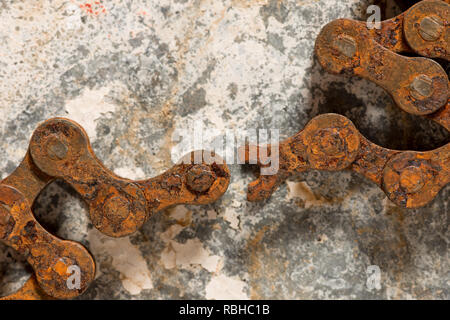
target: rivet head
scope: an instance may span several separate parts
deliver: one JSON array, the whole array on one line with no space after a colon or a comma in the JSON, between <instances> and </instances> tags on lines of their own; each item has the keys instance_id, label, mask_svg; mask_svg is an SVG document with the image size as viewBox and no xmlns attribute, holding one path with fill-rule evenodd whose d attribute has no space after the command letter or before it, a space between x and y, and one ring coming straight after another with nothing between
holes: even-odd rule
<instances>
[{"instance_id":1,"label":"rivet head","mask_svg":"<svg viewBox=\"0 0 450 320\"><path fill-rule=\"evenodd\" d=\"M342 152L345 148L342 140L338 133L332 130L327 128L328 129L323 129L318 132L313 139L313 144L312 142L311 150L315 155L322 153L329 156L333 156L338 154Z\"/></svg>"},{"instance_id":2,"label":"rivet head","mask_svg":"<svg viewBox=\"0 0 450 320\"><path fill-rule=\"evenodd\" d=\"M215 180L215 174L211 170L209 166L203 164L199 165L195 165L191 168L189 170L186 175L186 181L188 188L196 192L205 192L211 187Z\"/></svg>"},{"instance_id":3,"label":"rivet head","mask_svg":"<svg viewBox=\"0 0 450 320\"><path fill-rule=\"evenodd\" d=\"M352 58L355 54L357 49L357 45L355 40L351 37L346 35L341 35L335 40L334 44L337 50L342 54L349 58Z\"/></svg>"},{"instance_id":4,"label":"rivet head","mask_svg":"<svg viewBox=\"0 0 450 320\"><path fill-rule=\"evenodd\" d=\"M129 216L130 212L130 206L129 202L126 198L119 196L114 196L108 199L107 199L103 206L103 212L106 217L112 222L119 223L125 220Z\"/></svg>"},{"instance_id":5,"label":"rivet head","mask_svg":"<svg viewBox=\"0 0 450 320\"><path fill-rule=\"evenodd\" d=\"M437 16L428 16L424 18L423 18L420 24L419 31L420 36L426 41L434 41L438 40L442 33L444 28L444 26L443 22L441 18Z\"/></svg>"},{"instance_id":6,"label":"rivet head","mask_svg":"<svg viewBox=\"0 0 450 320\"><path fill-rule=\"evenodd\" d=\"M422 74L415 78L411 84L410 88L411 90L411 95L415 98L420 100L425 98L429 98L433 93L433 82L431 78L426 75Z\"/></svg>"},{"instance_id":7,"label":"rivet head","mask_svg":"<svg viewBox=\"0 0 450 320\"><path fill-rule=\"evenodd\" d=\"M62 141L62 140L55 136L52 136L48 138L46 146L46 150L49 157L55 160L62 160L66 158L68 152L68 148L67 144Z\"/></svg>"},{"instance_id":8,"label":"rivet head","mask_svg":"<svg viewBox=\"0 0 450 320\"><path fill-rule=\"evenodd\" d=\"M420 168L413 166L409 166L402 171L400 177L400 185L406 192L411 193L416 193L422 189L425 183L422 171Z\"/></svg>"}]
</instances>

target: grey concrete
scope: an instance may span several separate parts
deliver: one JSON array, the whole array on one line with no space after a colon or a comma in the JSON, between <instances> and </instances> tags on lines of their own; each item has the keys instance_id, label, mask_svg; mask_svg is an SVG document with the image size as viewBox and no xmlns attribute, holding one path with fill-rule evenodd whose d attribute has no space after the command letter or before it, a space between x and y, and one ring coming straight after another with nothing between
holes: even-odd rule
<instances>
[{"instance_id":1,"label":"grey concrete","mask_svg":"<svg viewBox=\"0 0 450 320\"><path fill-rule=\"evenodd\" d=\"M0 0L0 145L3 152L0 161L0 173L4 178L19 164L25 153L31 133L41 121L54 116L69 117L86 128L98 158L119 175L137 179L154 176L169 168L190 146L177 143L173 137L201 122L210 140L226 131L250 128L275 128L283 139L297 132L313 117L321 113L336 112L349 117L366 137L378 144L391 148L421 150L435 148L448 142L448 133L429 121L403 113L382 89L367 81L330 75L323 71L313 56L314 41L321 27L331 20L341 17L364 19L368 0L306 0L302 1L244 0L207 1L203 0L104 1L98 6L92 1L26 1ZM80 241L94 254L97 264L97 278L81 299L213 299L217 298L256 299L450 299L449 222L449 187L444 188L433 202L423 209L407 210L394 206L374 184L353 173L308 172L284 185L265 203L250 204L245 199L246 184L253 179L252 169L232 164L232 182L223 199L207 207L179 206L156 215L135 235L116 240L102 235L89 223L85 205L72 189L62 182L54 183L45 190L34 206L37 218L50 231L64 238ZM29 276L29 267L9 248L0 244L0 292L4 295L17 289ZM381 269L381 288L369 290L367 268L375 264ZM391 16L398 9L389 6Z\"/></svg>"}]
</instances>

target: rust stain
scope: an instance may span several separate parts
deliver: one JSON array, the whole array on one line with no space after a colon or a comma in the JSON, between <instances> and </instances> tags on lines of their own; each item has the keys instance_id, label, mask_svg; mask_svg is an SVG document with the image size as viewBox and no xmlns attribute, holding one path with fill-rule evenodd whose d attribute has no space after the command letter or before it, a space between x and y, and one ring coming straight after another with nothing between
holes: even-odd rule
<instances>
[{"instance_id":1,"label":"rust stain","mask_svg":"<svg viewBox=\"0 0 450 320\"><path fill-rule=\"evenodd\" d=\"M382 22L382 29L375 31L368 30L366 23L347 19L339 19L331 22L323 27L315 42L315 53L321 66L330 73L365 78L377 84L389 92L398 106L408 113L423 116L433 120L450 131L449 79L444 69L435 61L421 57L405 57L395 52L412 51L427 57L438 57L449 60L448 21L450 14L450 5L442 1L429 0L418 3L402 14L392 19ZM286 179L306 170L312 169L333 171L349 169L361 174L375 183L382 189L392 202L401 207L416 208L424 206L434 199L441 189L450 182L450 144L425 152L391 150L377 145L369 141L358 131L350 120L338 114L324 114L314 118L298 133L274 147L279 153L279 159L267 159L266 155L270 155L270 146L242 146L239 151L239 157L247 163L257 163L260 167L268 168L267 160L278 161L269 164L280 169L271 175L261 175L248 186L247 200L252 201L260 201L268 198ZM256 159L250 159L252 147L257 149ZM305 197L316 202L315 196L305 192Z\"/></svg>"},{"instance_id":2,"label":"rust stain","mask_svg":"<svg viewBox=\"0 0 450 320\"><path fill-rule=\"evenodd\" d=\"M92 257L84 247L76 242L62 240L48 233L35 219L31 211L29 203L25 196L15 188L4 184L0 184L0 229L1 241L26 257L27 261L35 271L35 277L31 278L19 292L12 296L18 298L22 294L24 299L43 295L36 288L35 282L39 283L40 288L46 295L57 298L73 298L84 292L92 281L95 273L95 265ZM67 284L71 274L66 271L71 266L77 266L80 270L80 288L70 288ZM4 297L8 300L12 297Z\"/></svg>"},{"instance_id":3,"label":"rust stain","mask_svg":"<svg viewBox=\"0 0 450 320\"><path fill-rule=\"evenodd\" d=\"M89 1L82 3L78 3L79 8L83 10L86 14L93 16L98 16L102 14L106 14L107 11L105 6L103 5L103 1L99 0L95 1Z\"/></svg>"},{"instance_id":4,"label":"rust stain","mask_svg":"<svg viewBox=\"0 0 450 320\"><path fill-rule=\"evenodd\" d=\"M254 181L249 184L247 197L248 201L260 201L268 198L286 179L306 170L319 170L336 171L346 169L350 169L363 175L374 182L384 191L391 201L402 207L413 208L421 207L432 201L442 188L450 182L450 168L447 163L450 158L450 143L437 149L425 152L405 151L390 150L374 144L361 135L351 121L345 117L337 114L323 114L312 119L302 131L275 146L279 151L278 164L279 170L274 175L261 175ZM267 167L274 164L260 165L268 162L262 158L262 154L270 154L270 146L257 146L256 159L250 159L252 146L247 145L240 148L239 153L240 158L246 162L257 162L260 167ZM306 198L316 202L316 196L306 192ZM265 153L260 152L264 148L268 149Z\"/></svg>"},{"instance_id":5,"label":"rust stain","mask_svg":"<svg viewBox=\"0 0 450 320\"><path fill-rule=\"evenodd\" d=\"M55 179L62 179L72 186L88 204L91 220L94 226L102 232L110 236L119 237L133 233L145 223L151 215L176 204L209 204L221 197L228 187L230 179L229 169L222 159L213 155L213 159L203 151L192 152L185 156L183 161L156 177L145 180L134 181L117 176L100 162L93 151L86 133L82 127L75 122L64 118L53 118L42 123L33 134L26 157L15 171L0 183L0 240L25 256L35 272L38 284L48 296L59 298L73 298L83 293L94 279L95 265L92 257L86 249L77 242L62 240L51 235L36 222L30 208L35 199L44 187ZM79 266L81 279L80 287L71 288L68 284L71 266ZM31 282L13 297L17 297L34 284ZM191 219L189 215L185 221L178 221L181 225L189 223Z\"/></svg>"},{"instance_id":6,"label":"rust stain","mask_svg":"<svg viewBox=\"0 0 450 320\"><path fill-rule=\"evenodd\" d=\"M282 262L273 258L275 253L261 242L267 234L271 232L277 226L264 226L254 235L247 241L246 250L250 258L250 263L248 269L249 276L250 298L253 299L264 299L271 298L264 293L261 281L263 276L265 282L274 282L281 277L283 278L287 276L286 271L289 264L284 261ZM275 286L272 284L274 292L276 290Z\"/></svg>"},{"instance_id":7,"label":"rust stain","mask_svg":"<svg viewBox=\"0 0 450 320\"><path fill-rule=\"evenodd\" d=\"M261 265L260 254L258 254L258 251L261 250L261 245L260 243L263 238L265 234L269 229L269 226L265 226L259 230L247 243L247 251L250 255L250 259L249 274L251 275L250 298L253 299L262 299L258 292L260 290L259 285L257 281L254 280L260 276L256 276L261 272Z\"/></svg>"},{"instance_id":8,"label":"rust stain","mask_svg":"<svg viewBox=\"0 0 450 320\"><path fill-rule=\"evenodd\" d=\"M448 97L448 77L444 69L436 62L430 59L402 56L384 47L372 38L364 23L346 19L341 19L330 22L322 29L316 41L315 49L318 60L321 66L330 73L351 76L358 76L370 80L383 88L391 95L398 106L406 112L417 115L425 115L433 113L446 105Z\"/></svg>"}]
</instances>

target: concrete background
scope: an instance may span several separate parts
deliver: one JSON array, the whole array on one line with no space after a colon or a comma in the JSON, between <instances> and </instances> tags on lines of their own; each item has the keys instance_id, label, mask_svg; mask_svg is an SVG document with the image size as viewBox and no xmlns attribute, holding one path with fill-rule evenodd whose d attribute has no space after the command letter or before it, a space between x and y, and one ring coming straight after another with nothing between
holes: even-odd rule
<instances>
[{"instance_id":1,"label":"concrete background","mask_svg":"<svg viewBox=\"0 0 450 320\"><path fill-rule=\"evenodd\" d=\"M434 149L448 142L448 133L430 121L403 113L382 89L367 81L330 75L322 70L313 56L314 41L322 26L337 18L366 19L365 9L374 1L360 0L226 0L94 1L26 1L0 0L0 116L1 176L6 177L23 160L32 132L39 123L54 116L64 116L79 122L88 132L95 152L108 168L125 177L141 180L166 171L191 145L178 145L173 139L177 132L192 130L196 120L202 123L209 139L228 130L259 128L279 128L282 139L294 135L313 117L321 113L336 112L349 117L366 137L376 143L389 148L420 150ZM449 186L445 187L433 202L424 208L413 210L401 209L392 204L377 186L354 173L308 172L284 185L265 203L250 204L245 200L246 185L254 178L251 168L231 164L232 181L226 194L216 204L201 207L179 206L157 214L138 232L130 237L115 239L101 235L89 222L85 205L73 190L62 182L53 183L41 195L34 205L36 217L47 229L61 237L82 242L93 254L97 263L96 280L81 299L388 299L450 299L449 222ZM0 244L0 291L2 295L13 292L29 277L30 269L10 248ZM368 290L366 284L369 265L378 265L381 271L381 289ZM389 0L382 4L384 19L400 11Z\"/></svg>"}]
</instances>

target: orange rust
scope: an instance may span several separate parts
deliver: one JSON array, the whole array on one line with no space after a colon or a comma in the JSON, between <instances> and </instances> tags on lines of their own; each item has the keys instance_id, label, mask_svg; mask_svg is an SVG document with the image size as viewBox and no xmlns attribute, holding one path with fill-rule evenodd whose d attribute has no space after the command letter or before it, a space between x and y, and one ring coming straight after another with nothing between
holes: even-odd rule
<instances>
[{"instance_id":1,"label":"orange rust","mask_svg":"<svg viewBox=\"0 0 450 320\"><path fill-rule=\"evenodd\" d=\"M449 81L446 73L440 65L434 61L423 57L405 57L396 53L401 52L415 52L428 57L438 57L449 60L449 38L450 1L426 0L418 3L402 14L392 19L382 22L380 30L369 30L364 22L342 19L332 21L322 29L316 41L315 50L319 63L331 73L362 77L371 80L389 92L399 107L408 113L424 116L435 121L450 131ZM279 170L276 174L268 176L262 175L248 185L248 201L259 201L269 198L279 185L291 176L308 169L331 170L350 169L363 175L378 185L394 203L400 206L411 208L421 207L430 202L444 186L450 182L450 143L435 150L424 152L390 150L374 144L359 133L349 119L335 114L324 114L312 119L303 130L279 144ZM270 146L245 146L240 148L239 157L246 162L255 163L262 167L264 162L259 158L260 150ZM251 148L257 148L256 159L252 159ZM417 39L418 34L422 40Z\"/></svg>"},{"instance_id":2,"label":"orange rust","mask_svg":"<svg viewBox=\"0 0 450 320\"><path fill-rule=\"evenodd\" d=\"M68 273L68 271L67 273L68 268L67 264L61 259L59 259L55 265L54 265L52 269L61 276L62 276Z\"/></svg>"},{"instance_id":3,"label":"orange rust","mask_svg":"<svg viewBox=\"0 0 450 320\"><path fill-rule=\"evenodd\" d=\"M0 224L0 230L3 229L1 241L10 246L26 257L28 262L33 268L35 272L37 281L46 294L58 298L71 298L77 296L86 290L91 281L93 280L95 271L95 264L89 252L82 246L75 242L62 240L50 234L44 229L40 225L35 219L31 211L28 201L21 192L13 187L4 184L0 184L0 203L3 207L2 214L7 216L6 223ZM59 261L64 258L66 264L76 266L81 270L80 276L80 284L79 288L70 289L67 284L70 274L64 273L60 274Z\"/></svg>"},{"instance_id":4,"label":"orange rust","mask_svg":"<svg viewBox=\"0 0 450 320\"><path fill-rule=\"evenodd\" d=\"M413 52L404 38L403 34L404 12L396 17L381 22L381 29L374 28L369 30L370 36L378 43L384 47L394 52L401 53L408 53ZM366 22L361 21L357 23L360 23L362 27L366 27Z\"/></svg>"},{"instance_id":5,"label":"orange rust","mask_svg":"<svg viewBox=\"0 0 450 320\"><path fill-rule=\"evenodd\" d=\"M198 161L190 161L178 164L161 175L147 180L133 181L118 176L104 166L95 155L89 142L88 136L81 126L70 120L61 118L56 118L47 121L36 129L30 143L30 154L35 164L43 173L54 178L61 178L70 184L83 198L88 203L91 219L95 227L107 235L117 237L129 235L141 227L152 214L169 206L180 204L206 204L216 201L227 189L229 182L229 169L220 157L213 155L208 158L207 151L199 151L188 155L189 159ZM52 146L56 137L63 144L67 146L64 157L55 157L48 153L49 137L52 137ZM205 187L205 179L208 180L208 188ZM199 155L198 159L194 159L194 153Z\"/></svg>"},{"instance_id":6,"label":"orange rust","mask_svg":"<svg viewBox=\"0 0 450 320\"><path fill-rule=\"evenodd\" d=\"M403 13L389 20L382 21L380 30L375 28L369 30L371 38L384 47L394 52L401 53L416 53L424 57L435 58L450 59L449 40L450 34L448 29L449 25L449 9L450 0L428 0L426 1L421 1L413 6ZM355 22L362 26L366 26L366 22Z\"/></svg>"},{"instance_id":7,"label":"orange rust","mask_svg":"<svg viewBox=\"0 0 450 320\"><path fill-rule=\"evenodd\" d=\"M24 159L17 169L8 177L0 182L0 240L24 255L35 271L35 276L19 292L5 299L24 299L41 296L35 285L36 281L47 296L58 298L73 298L84 292L92 281L95 273L95 266L93 258L85 248L76 242L61 240L48 233L35 219L30 209L39 192L48 184L57 178L62 179L72 186L88 204L90 216L94 226L107 235L117 237L129 235L142 226L151 215L165 208L178 204L209 204L220 198L228 188L230 177L229 168L220 157L205 151L197 151L189 154L179 163L161 175L147 180L133 181L116 175L102 164L94 153L86 133L82 127L69 119L53 118L42 123L35 131L31 139L29 149ZM67 284L71 277L71 266L79 266L81 278L79 287L73 288Z\"/></svg>"},{"instance_id":8,"label":"orange rust","mask_svg":"<svg viewBox=\"0 0 450 320\"><path fill-rule=\"evenodd\" d=\"M34 275L18 290L18 291L12 294L5 297L0 297L0 300L51 300L55 299L46 294L40 287Z\"/></svg>"},{"instance_id":9,"label":"orange rust","mask_svg":"<svg viewBox=\"0 0 450 320\"><path fill-rule=\"evenodd\" d=\"M427 1L422 1L413 6L405 12L404 19L404 33L406 41L413 51L422 56L433 58L441 58L450 61L450 7L449 3L439 0L429 0Z\"/></svg>"},{"instance_id":10,"label":"orange rust","mask_svg":"<svg viewBox=\"0 0 450 320\"><path fill-rule=\"evenodd\" d=\"M396 54L403 52L414 52L424 57L450 59L450 33L449 29L450 7L448 3L438 0L427 0L418 3L402 14L392 19L381 22L381 29L368 29L367 24L363 22L346 19L339 19L331 22L322 29L316 41L315 49L318 60L322 67L331 73L362 77L374 82L388 91L400 108L409 113L419 115L430 115L438 112L447 104L449 93L448 76L442 67L435 61L421 57L407 57ZM442 119L438 118L444 126L449 129L448 121L442 123Z\"/></svg>"},{"instance_id":11,"label":"orange rust","mask_svg":"<svg viewBox=\"0 0 450 320\"><path fill-rule=\"evenodd\" d=\"M349 19L341 19L330 22L322 29L316 41L315 51L319 62L323 68L332 73L365 78L376 83L387 91L392 97L398 106L408 113L419 115L424 115L434 113L447 104L449 94L448 77L444 69L435 61L420 57L408 57L402 56L384 47L373 39L364 24Z\"/></svg>"},{"instance_id":12,"label":"orange rust","mask_svg":"<svg viewBox=\"0 0 450 320\"><path fill-rule=\"evenodd\" d=\"M252 201L259 201L269 198L279 185L291 176L306 170L314 169L334 171L348 169L362 174L382 188L391 201L402 207L413 208L424 206L431 201L444 186L450 182L450 143L435 150L424 152L390 150L374 144L361 135L350 120L338 114L323 114L312 119L302 131L282 142L277 146L279 150L279 170L276 174L268 176L261 175L254 181L249 184L247 200ZM251 159L248 145L240 148L241 159L248 162L260 159ZM330 132L332 133L334 146L330 148ZM268 146L258 146L259 150Z\"/></svg>"}]
</instances>

